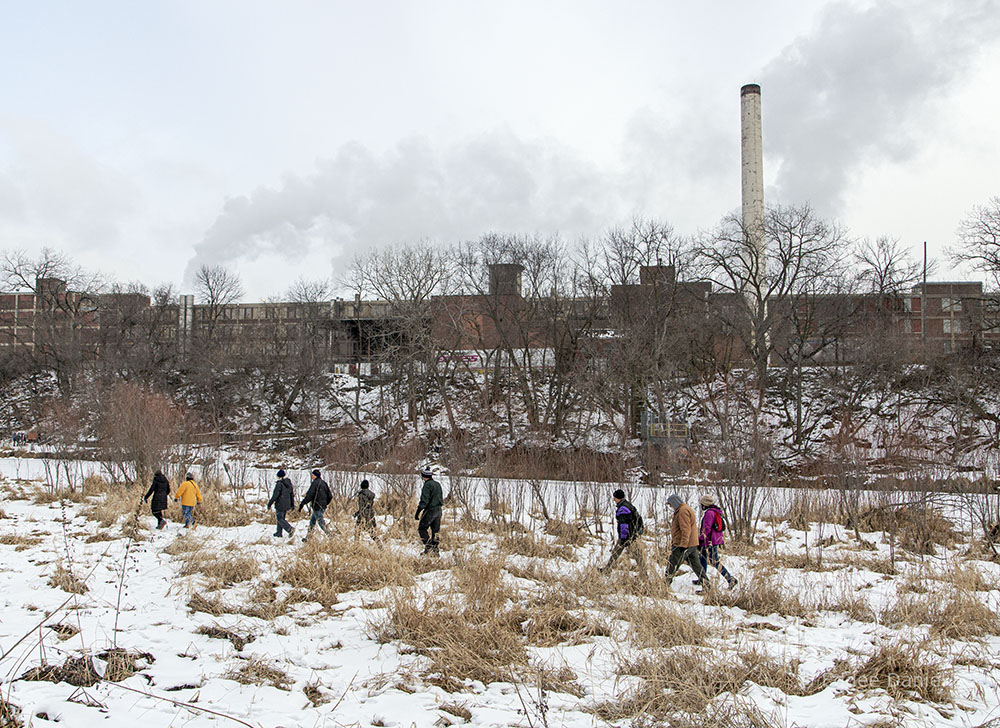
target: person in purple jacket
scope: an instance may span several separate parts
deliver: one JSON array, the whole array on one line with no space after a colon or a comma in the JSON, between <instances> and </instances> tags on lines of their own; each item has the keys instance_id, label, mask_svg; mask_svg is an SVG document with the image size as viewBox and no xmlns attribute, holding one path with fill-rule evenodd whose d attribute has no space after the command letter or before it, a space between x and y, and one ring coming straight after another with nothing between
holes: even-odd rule
<instances>
[{"instance_id":1,"label":"person in purple jacket","mask_svg":"<svg viewBox=\"0 0 1000 728\"><path fill-rule=\"evenodd\" d=\"M736 585L738 580L730 574L726 568L721 564L718 553L718 548L724 544L724 521L721 510L711 495L701 496L700 502L702 513L701 524L699 532L699 548L701 564L707 575L707 568L709 564L716 568L727 581L731 589ZM700 580L695 580L694 584L701 584Z\"/></svg>"},{"instance_id":2,"label":"person in purple jacket","mask_svg":"<svg viewBox=\"0 0 1000 728\"><path fill-rule=\"evenodd\" d=\"M613 492L615 507L616 531L617 541L613 549L608 563L598 570L602 573L607 573L624 551L628 549L629 554L641 572L644 567L642 553L637 543L638 537L642 530L642 520L635 507L626 498L623 490L619 489Z\"/></svg>"}]
</instances>

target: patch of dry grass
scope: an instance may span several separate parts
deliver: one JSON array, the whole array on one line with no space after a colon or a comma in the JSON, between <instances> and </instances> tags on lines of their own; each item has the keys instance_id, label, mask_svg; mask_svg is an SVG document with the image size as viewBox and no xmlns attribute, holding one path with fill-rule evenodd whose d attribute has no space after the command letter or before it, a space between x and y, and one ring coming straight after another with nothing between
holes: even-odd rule
<instances>
[{"instance_id":1,"label":"patch of dry grass","mask_svg":"<svg viewBox=\"0 0 1000 728\"><path fill-rule=\"evenodd\" d=\"M955 639L971 639L1000 634L1000 618L981 601L974 593L953 589L948 591L929 591L924 594L902 593L882 611L882 620L889 625L928 625L932 635Z\"/></svg>"},{"instance_id":2,"label":"patch of dry grass","mask_svg":"<svg viewBox=\"0 0 1000 728\"><path fill-rule=\"evenodd\" d=\"M282 568L281 579L290 585L306 592L311 600L328 607L336 603L339 594L360 589L374 591L389 586L411 586L415 574L436 567L427 559L422 560L395 553L390 549L366 544L359 542L347 550L337 541L316 539L302 546L296 553L296 557Z\"/></svg>"},{"instance_id":3,"label":"patch of dry grass","mask_svg":"<svg viewBox=\"0 0 1000 728\"><path fill-rule=\"evenodd\" d=\"M149 667L156 660L151 654L132 651L121 648L113 648L99 654L100 658L106 662L104 679L114 682L122 681Z\"/></svg>"},{"instance_id":4,"label":"patch of dry grass","mask_svg":"<svg viewBox=\"0 0 1000 728\"><path fill-rule=\"evenodd\" d=\"M0 694L0 728L23 728L23 723L21 720L21 711L19 707L7 701Z\"/></svg>"},{"instance_id":5,"label":"patch of dry grass","mask_svg":"<svg viewBox=\"0 0 1000 728\"><path fill-rule=\"evenodd\" d=\"M703 645L711 631L695 616L674 603L643 603L628 604L617 611L616 617L629 623L628 635L631 641L637 648L667 648L682 645Z\"/></svg>"},{"instance_id":6,"label":"patch of dry grass","mask_svg":"<svg viewBox=\"0 0 1000 728\"><path fill-rule=\"evenodd\" d=\"M86 584L75 576L72 572L60 564L50 576L48 582L49 586L61 589L69 593L78 594L84 594L87 590Z\"/></svg>"},{"instance_id":7,"label":"patch of dry grass","mask_svg":"<svg viewBox=\"0 0 1000 728\"><path fill-rule=\"evenodd\" d=\"M555 545L532 534L511 534L500 540L497 547L500 553L516 554L529 557L544 559L559 559L570 561L576 561L576 552L573 547L566 545Z\"/></svg>"},{"instance_id":8,"label":"patch of dry grass","mask_svg":"<svg viewBox=\"0 0 1000 728\"><path fill-rule=\"evenodd\" d=\"M546 522L544 529L546 534L555 536L558 543L576 547L584 546L590 538L586 531L582 526L557 519L551 519Z\"/></svg>"},{"instance_id":9,"label":"patch of dry grass","mask_svg":"<svg viewBox=\"0 0 1000 728\"><path fill-rule=\"evenodd\" d=\"M851 679L858 690L884 689L895 701L907 699L940 703L948 702L951 698L953 687L953 677L940 666L940 658L936 656L928 658L926 643L917 644L901 642L890 642L882 645L857 668Z\"/></svg>"},{"instance_id":10,"label":"patch of dry grass","mask_svg":"<svg viewBox=\"0 0 1000 728\"><path fill-rule=\"evenodd\" d=\"M40 537L13 533L0 534L0 544L7 545L11 545L15 546L15 551L22 551L39 544L43 541Z\"/></svg>"},{"instance_id":11,"label":"patch of dry grass","mask_svg":"<svg viewBox=\"0 0 1000 728\"><path fill-rule=\"evenodd\" d=\"M764 616L777 614L788 617L805 617L809 610L798 594L786 587L776 574L759 572L743 578L735 589L725 590L716 588L707 591L704 602L709 605L739 608L748 613Z\"/></svg>"},{"instance_id":12,"label":"patch of dry grass","mask_svg":"<svg viewBox=\"0 0 1000 728\"><path fill-rule=\"evenodd\" d=\"M701 713L709 707L710 702L723 693L738 694L747 681L782 690L789 694L801 694L802 688L797 672L798 663L787 664L757 650L734 655L723 655L717 649L686 646L652 653L644 653L635 659L623 659L619 666L619 673L639 678L638 684L628 689L615 700L599 704L595 710L598 716L609 721L644 716L668 721L679 713Z\"/></svg>"},{"instance_id":13,"label":"patch of dry grass","mask_svg":"<svg viewBox=\"0 0 1000 728\"><path fill-rule=\"evenodd\" d=\"M239 658L237 665L227 671L221 676L225 679L230 679L244 685L270 685L281 690L290 690L292 681L286 672L276 667L261 657L253 657L248 659Z\"/></svg>"},{"instance_id":14,"label":"patch of dry grass","mask_svg":"<svg viewBox=\"0 0 1000 728\"><path fill-rule=\"evenodd\" d=\"M242 651L247 644L255 639L254 635L250 633L239 633L229 629L224 628L217 624L200 626L196 633L205 635L211 638L228 640L236 651Z\"/></svg>"},{"instance_id":15,"label":"patch of dry grass","mask_svg":"<svg viewBox=\"0 0 1000 728\"><path fill-rule=\"evenodd\" d=\"M199 573L203 574L210 579L210 588L222 588L259 578L261 574L261 564L259 560L229 552L221 552L213 555L204 549L187 551L182 558L182 565L179 573L183 576L188 576Z\"/></svg>"}]
</instances>

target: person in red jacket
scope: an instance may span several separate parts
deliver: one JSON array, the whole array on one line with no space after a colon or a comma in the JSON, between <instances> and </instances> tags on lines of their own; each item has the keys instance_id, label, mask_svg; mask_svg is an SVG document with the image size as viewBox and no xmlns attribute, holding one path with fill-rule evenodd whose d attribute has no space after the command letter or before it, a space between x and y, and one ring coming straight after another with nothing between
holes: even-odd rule
<instances>
[{"instance_id":1,"label":"person in red jacket","mask_svg":"<svg viewBox=\"0 0 1000 728\"><path fill-rule=\"evenodd\" d=\"M720 562L718 551L719 547L724 545L724 520L721 510L711 495L705 495L699 500L702 511L701 524L699 535L699 557L703 570L707 575L707 569L709 564L716 568L727 581L731 589L739 582ZM696 579L694 583L700 585L702 579Z\"/></svg>"}]
</instances>

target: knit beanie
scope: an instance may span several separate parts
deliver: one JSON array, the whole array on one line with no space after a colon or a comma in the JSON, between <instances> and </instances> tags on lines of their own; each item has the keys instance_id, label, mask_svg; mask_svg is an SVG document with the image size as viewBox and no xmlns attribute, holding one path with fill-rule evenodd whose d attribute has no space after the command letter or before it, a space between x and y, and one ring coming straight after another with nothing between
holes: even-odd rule
<instances>
[{"instance_id":1,"label":"knit beanie","mask_svg":"<svg viewBox=\"0 0 1000 728\"><path fill-rule=\"evenodd\" d=\"M281 478L285 477L286 473L283 469L279 469L277 472L277 478Z\"/></svg>"},{"instance_id":2,"label":"knit beanie","mask_svg":"<svg viewBox=\"0 0 1000 728\"><path fill-rule=\"evenodd\" d=\"M674 493L668 497L667 502L674 510L678 509L681 504L683 504L683 500L678 494Z\"/></svg>"},{"instance_id":3,"label":"knit beanie","mask_svg":"<svg viewBox=\"0 0 1000 728\"><path fill-rule=\"evenodd\" d=\"M361 481L360 488L363 489L368 489L369 487L369 480L365 479Z\"/></svg>"},{"instance_id":4,"label":"knit beanie","mask_svg":"<svg viewBox=\"0 0 1000 728\"><path fill-rule=\"evenodd\" d=\"M312 475L316 478L320 478L321 476L320 472L317 468L312 471Z\"/></svg>"},{"instance_id":5,"label":"knit beanie","mask_svg":"<svg viewBox=\"0 0 1000 728\"><path fill-rule=\"evenodd\" d=\"M433 477L433 471L428 467L424 468L420 471L420 475L425 478L429 478Z\"/></svg>"},{"instance_id":6,"label":"knit beanie","mask_svg":"<svg viewBox=\"0 0 1000 728\"><path fill-rule=\"evenodd\" d=\"M618 499L623 499L625 498L625 494L623 490L619 489L616 489L613 494L613 498Z\"/></svg>"}]
</instances>

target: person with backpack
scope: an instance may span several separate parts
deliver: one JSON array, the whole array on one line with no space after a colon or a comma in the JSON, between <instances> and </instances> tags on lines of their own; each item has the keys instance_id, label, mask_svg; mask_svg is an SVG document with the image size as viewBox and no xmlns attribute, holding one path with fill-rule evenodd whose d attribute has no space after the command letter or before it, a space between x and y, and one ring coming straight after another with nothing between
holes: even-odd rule
<instances>
[{"instance_id":1,"label":"person with backpack","mask_svg":"<svg viewBox=\"0 0 1000 728\"><path fill-rule=\"evenodd\" d=\"M312 512L306 536L301 539L304 544L309 534L317 524L327 535L331 535L324 519L324 511L332 500L332 494L328 485L321 477L319 469L311 471L313 478L308 489L299 506L300 511L312 503Z\"/></svg>"},{"instance_id":2,"label":"person with backpack","mask_svg":"<svg viewBox=\"0 0 1000 728\"><path fill-rule=\"evenodd\" d=\"M721 510L711 495L705 495L699 500L703 512L699 538L699 559L705 573L707 574L708 565L712 565L727 581L730 588L735 587L738 582L721 563L718 554L719 547L724 545L725 520ZM695 580L694 584L701 585L701 580Z\"/></svg>"},{"instance_id":3,"label":"person with backpack","mask_svg":"<svg viewBox=\"0 0 1000 728\"><path fill-rule=\"evenodd\" d=\"M607 564L598 570L602 573L607 573L624 551L628 549L629 555L641 571L644 567L643 557L637 540L643 529L643 522L641 517L633 504L625 498L624 490L619 489L614 491L613 498L615 505L616 534L617 540L614 546Z\"/></svg>"},{"instance_id":4,"label":"person with backpack","mask_svg":"<svg viewBox=\"0 0 1000 728\"><path fill-rule=\"evenodd\" d=\"M374 511L374 506L375 496L370 487L369 481L363 478L357 497L357 510L354 514L357 526L357 531L366 530L374 538L376 526Z\"/></svg>"},{"instance_id":5,"label":"person with backpack","mask_svg":"<svg viewBox=\"0 0 1000 728\"><path fill-rule=\"evenodd\" d=\"M291 538L295 529L286 521L285 514L295 507L294 489L291 480L287 478L284 470L280 468L277 472L277 478L272 495L267 505L268 510L273 505L275 510L277 531L273 536L281 537L286 529Z\"/></svg>"},{"instance_id":6,"label":"person with backpack","mask_svg":"<svg viewBox=\"0 0 1000 728\"><path fill-rule=\"evenodd\" d=\"M194 480L192 473L188 472L184 480L178 488L175 494L175 502L179 500L181 503L184 520L184 528L198 528L193 511L196 504L201 503L203 499L200 489Z\"/></svg>"},{"instance_id":7,"label":"person with backpack","mask_svg":"<svg viewBox=\"0 0 1000 728\"><path fill-rule=\"evenodd\" d=\"M442 486L433 477L433 471L429 468L423 468L420 473L424 481L415 517L418 522L418 533L424 546L424 554L437 555L439 546L438 534L440 529L443 504Z\"/></svg>"},{"instance_id":8,"label":"person with backpack","mask_svg":"<svg viewBox=\"0 0 1000 728\"><path fill-rule=\"evenodd\" d=\"M710 586L706 571L702 566L698 556L699 531L696 517L693 511L678 494L675 493L668 497L667 501L674 511L671 526L671 535L672 547L668 565L665 574L668 586L672 583L673 578L682 562L687 562L701 581L704 590Z\"/></svg>"},{"instance_id":9,"label":"person with backpack","mask_svg":"<svg viewBox=\"0 0 1000 728\"><path fill-rule=\"evenodd\" d=\"M167 508L169 499L170 485L168 480L158 468L155 472L149 489L143 498L144 502L149 500L152 495L151 508L152 515L156 517L157 521L157 530L161 530L165 527L167 522L163 517L163 513Z\"/></svg>"}]
</instances>

